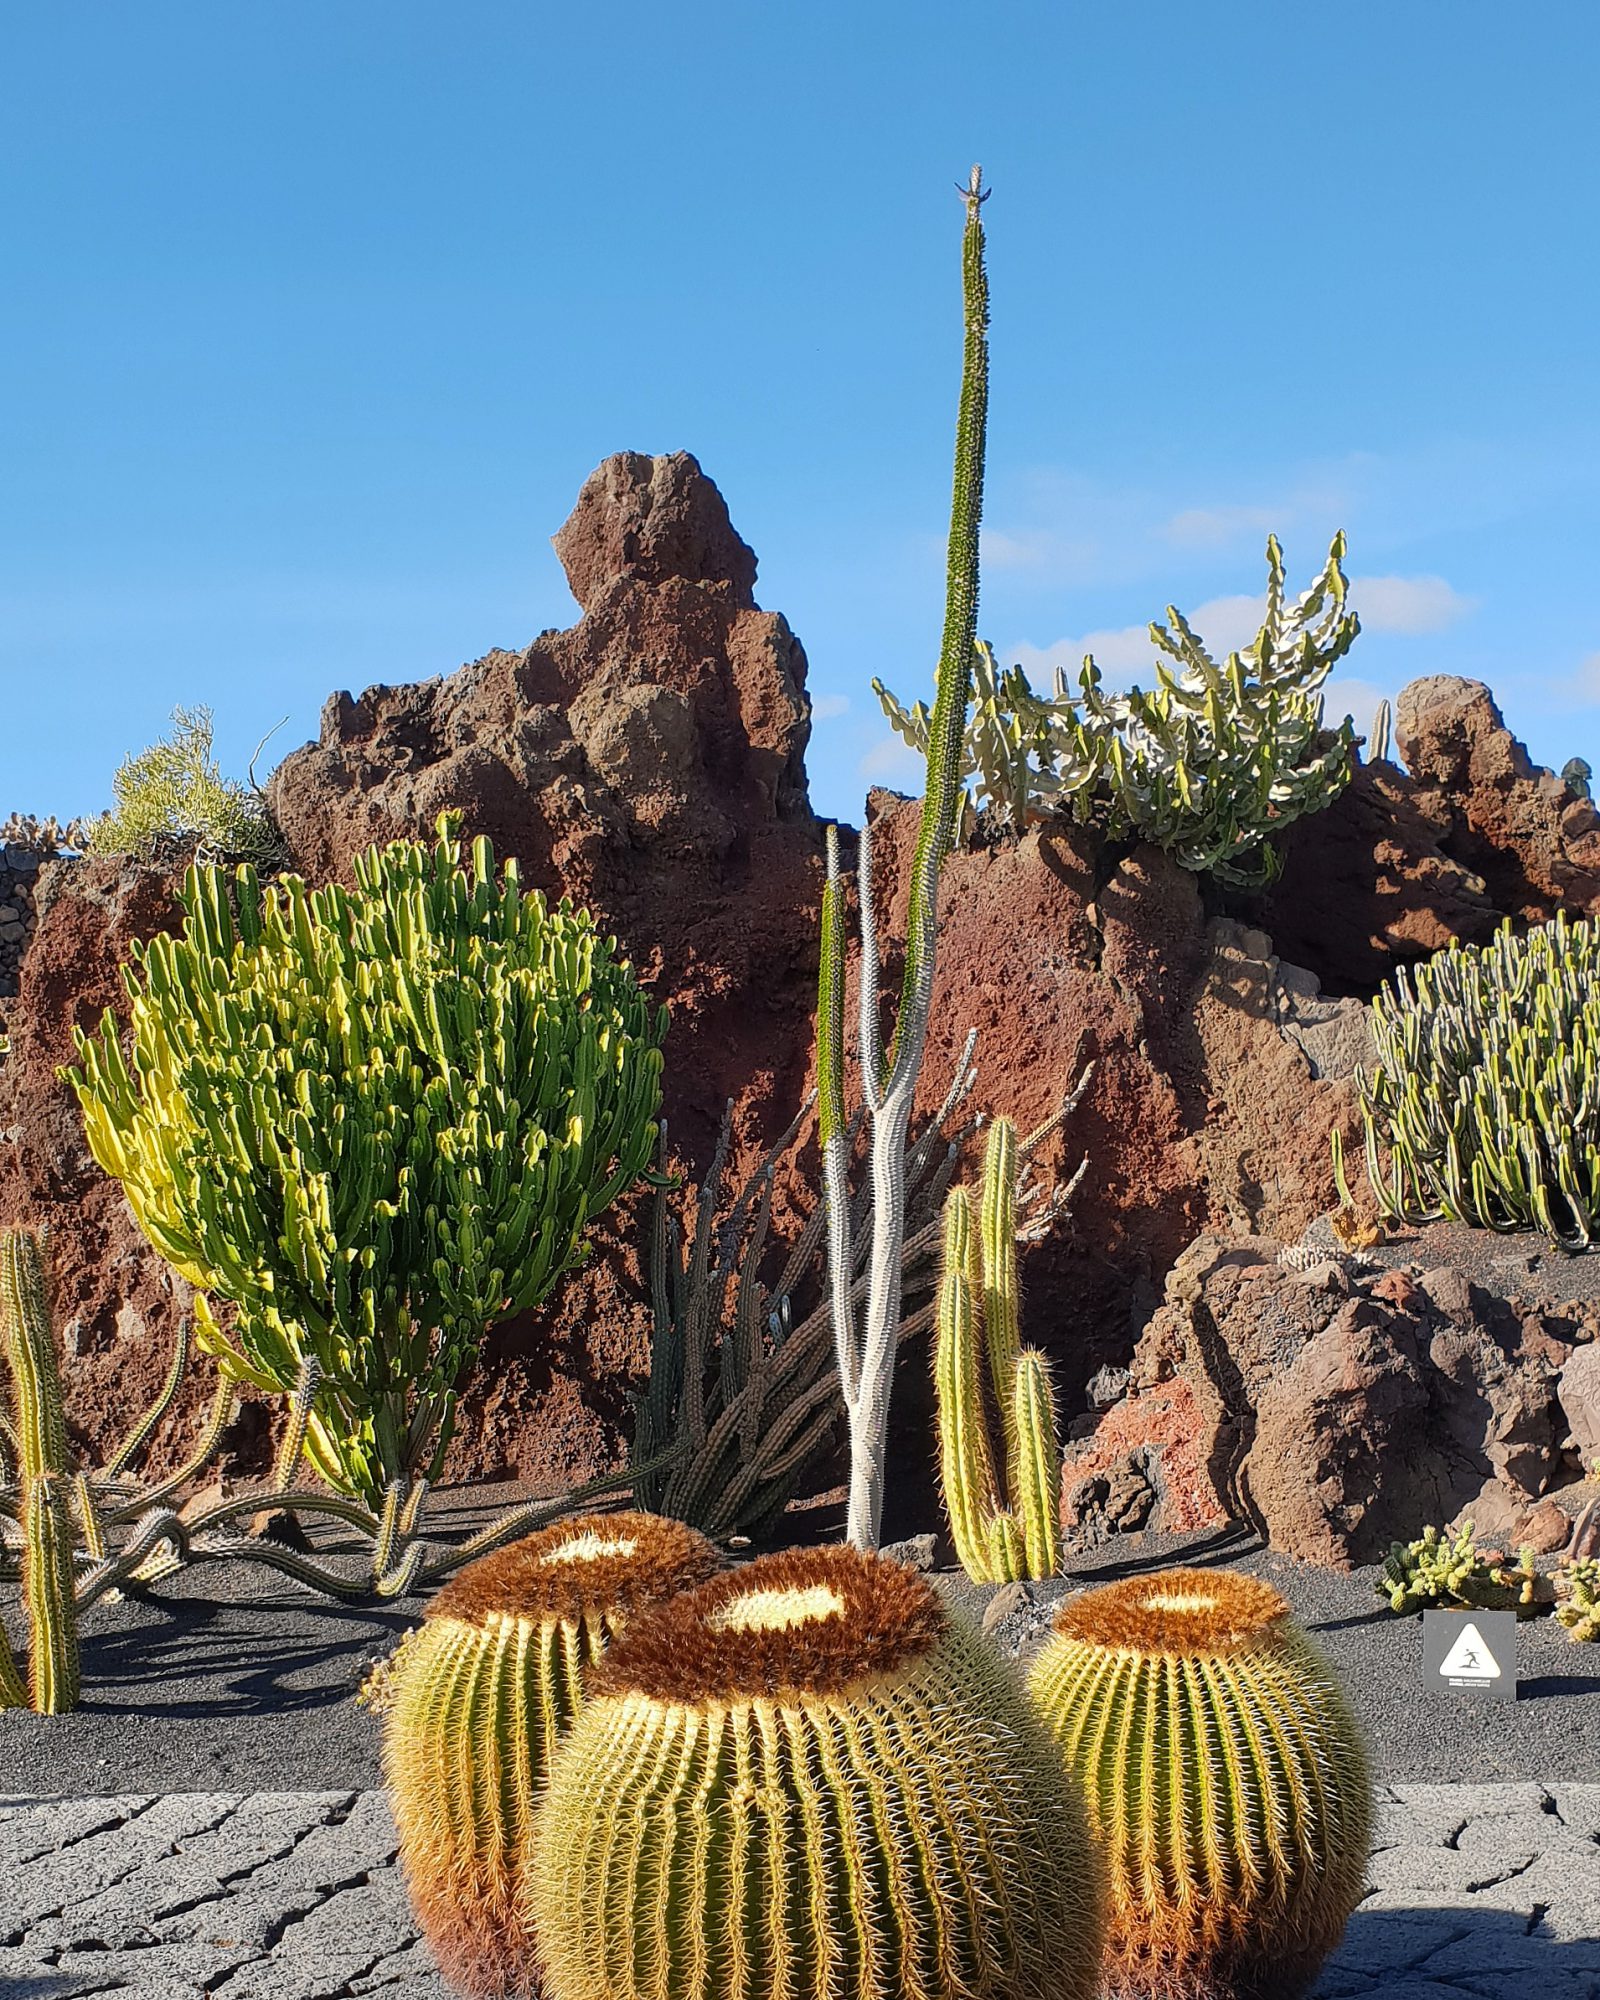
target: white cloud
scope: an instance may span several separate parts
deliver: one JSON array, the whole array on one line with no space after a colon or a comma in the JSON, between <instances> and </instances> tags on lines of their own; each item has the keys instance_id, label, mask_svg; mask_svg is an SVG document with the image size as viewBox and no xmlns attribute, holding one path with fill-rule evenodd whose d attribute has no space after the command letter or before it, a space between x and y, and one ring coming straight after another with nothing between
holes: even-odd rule
<instances>
[{"instance_id":1,"label":"white cloud","mask_svg":"<svg viewBox=\"0 0 1600 2000\"><path fill-rule=\"evenodd\" d=\"M1003 662L1021 664L1036 690L1047 691L1057 667L1061 667L1074 686L1085 653L1093 655L1109 685L1123 685L1143 674L1147 684L1153 676L1153 664L1158 656L1145 625L1096 630L1042 647L1022 642L1000 653ZM1264 610L1264 598L1238 593L1206 600L1186 615L1191 628L1216 658L1247 645L1258 632Z\"/></svg>"},{"instance_id":2,"label":"white cloud","mask_svg":"<svg viewBox=\"0 0 1600 2000\"><path fill-rule=\"evenodd\" d=\"M1164 538L1182 548L1209 549L1227 546L1247 532L1260 538L1291 523L1295 509L1288 504L1272 508L1244 505L1185 508L1170 517L1159 530Z\"/></svg>"},{"instance_id":3,"label":"white cloud","mask_svg":"<svg viewBox=\"0 0 1600 2000\"><path fill-rule=\"evenodd\" d=\"M858 775L873 784L920 794L926 770L925 758L895 734L880 737L861 757L857 767Z\"/></svg>"},{"instance_id":4,"label":"white cloud","mask_svg":"<svg viewBox=\"0 0 1600 2000\"><path fill-rule=\"evenodd\" d=\"M1369 739L1378 702L1386 698L1393 699L1386 690L1364 680L1340 677L1329 680L1324 690L1324 717L1329 726L1336 726L1346 715L1353 721L1357 734Z\"/></svg>"},{"instance_id":5,"label":"white cloud","mask_svg":"<svg viewBox=\"0 0 1600 2000\"><path fill-rule=\"evenodd\" d=\"M1571 674L1555 679L1553 690L1561 707L1587 707L1600 706L1600 650L1585 656Z\"/></svg>"},{"instance_id":6,"label":"white cloud","mask_svg":"<svg viewBox=\"0 0 1600 2000\"><path fill-rule=\"evenodd\" d=\"M811 715L814 723L824 723L838 719L850 711L851 702L847 694L829 693L814 697L811 706Z\"/></svg>"},{"instance_id":7,"label":"white cloud","mask_svg":"<svg viewBox=\"0 0 1600 2000\"><path fill-rule=\"evenodd\" d=\"M1349 602L1359 615L1365 632L1421 634L1444 630L1476 609L1476 601L1457 592L1444 578L1435 575L1403 576L1354 577L1350 582Z\"/></svg>"}]
</instances>

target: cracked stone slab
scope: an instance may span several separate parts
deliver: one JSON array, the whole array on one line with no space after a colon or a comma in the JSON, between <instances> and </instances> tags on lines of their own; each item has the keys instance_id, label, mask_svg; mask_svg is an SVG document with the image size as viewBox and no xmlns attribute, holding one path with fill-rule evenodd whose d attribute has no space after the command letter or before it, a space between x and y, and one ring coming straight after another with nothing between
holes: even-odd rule
<instances>
[{"instance_id":1,"label":"cracked stone slab","mask_svg":"<svg viewBox=\"0 0 1600 2000\"><path fill-rule=\"evenodd\" d=\"M448 2000L406 1906L389 1807L379 1791L0 1799L0 2000L304 2000ZM1600 2000L1600 1785L1480 1784L1381 1787L1368 1893L1316 1989L1316 2000Z\"/></svg>"}]
</instances>

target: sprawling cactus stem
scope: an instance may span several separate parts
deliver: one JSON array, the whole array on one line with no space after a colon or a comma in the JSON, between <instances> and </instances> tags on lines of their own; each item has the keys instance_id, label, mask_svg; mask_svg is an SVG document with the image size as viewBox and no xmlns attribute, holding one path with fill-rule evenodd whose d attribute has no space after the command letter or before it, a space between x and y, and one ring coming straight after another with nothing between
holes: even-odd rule
<instances>
[{"instance_id":1,"label":"sprawling cactus stem","mask_svg":"<svg viewBox=\"0 0 1600 2000\"><path fill-rule=\"evenodd\" d=\"M555 1751L582 1706L585 1674L635 1611L712 1575L720 1563L713 1547L689 1527L639 1513L585 1517L532 1537L471 1566L433 1600L422 1628L409 1635L381 1687L377 1703L385 1712L385 1758L410 1896L442 1970L455 1988L472 1996L528 1995L538 1990L532 1947L516 1908L519 1875L529 1845L534 1809Z\"/></svg>"},{"instance_id":2,"label":"sprawling cactus stem","mask_svg":"<svg viewBox=\"0 0 1600 2000\"><path fill-rule=\"evenodd\" d=\"M628 1630L594 1675L589 1701L554 1768L535 1832L526 1891L552 2000L1053 2000L1086 2000L1097 1992L1103 1919L1097 1869L1078 1804L992 1650L948 1615L928 1580L880 1558L839 1547L771 1555L683 1595Z\"/></svg>"},{"instance_id":3,"label":"sprawling cactus stem","mask_svg":"<svg viewBox=\"0 0 1600 2000\"><path fill-rule=\"evenodd\" d=\"M944 1264L939 1293L936 1368L942 1479L957 1553L969 1576L982 1583L1044 1578L1055 1574L1060 1560L1058 1501L1059 1457L1054 1400L1044 1356L1020 1347L1017 1221L1018 1141L1011 1121L997 1118L990 1128L977 1216L967 1191L955 1189L946 1204ZM1002 1491L986 1411L997 1411L1005 1479Z\"/></svg>"},{"instance_id":4,"label":"sprawling cactus stem","mask_svg":"<svg viewBox=\"0 0 1600 2000\"><path fill-rule=\"evenodd\" d=\"M863 1098L870 1123L873 1202L871 1276L863 1326L858 1327L851 1293L852 1251L847 1173L849 1146L843 1091L844 903L836 830L828 829L818 1013L820 1125L836 1347L852 1449L846 1534L859 1549L876 1549L881 1527L889 1407L901 1312L906 1138L925 1042L934 975L939 871L951 847L962 800L962 753L975 650L988 381L988 298L981 207L987 197L976 165L963 192L968 212L962 250L965 338L948 551L945 623L927 749L927 769L919 836L911 867L904 978L892 1040L884 1060L879 1026L880 974L871 874L870 829L863 827L857 856L862 932L859 1057Z\"/></svg>"},{"instance_id":5,"label":"sprawling cactus stem","mask_svg":"<svg viewBox=\"0 0 1600 2000\"><path fill-rule=\"evenodd\" d=\"M1104 1990L1108 2000L1225 2000L1244 1995L1292 2000L1307 1990L1364 1889L1371 1811L1370 1776L1359 1728L1327 1664L1294 1624L1279 1593L1252 1576L1188 1569L1132 1579L1071 1599L1032 1669L1029 1686L1036 1710L1057 1739L1066 1773L1082 1790L1109 1869L1112 1921Z\"/></svg>"},{"instance_id":6,"label":"sprawling cactus stem","mask_svg":"<svg viewBox=\"0 0 1600 2000\"><path fill-rule=\"evenodd\" d=\"M23 1503L23 1595L30 1629L29 1682L32 1705L39 1713L58 1714L76 1707L79 1693L79 1658L73 1574L74 1533L68 1495L70 1482L62 1401L39 1238L31 1231L0 1233L0 1328L12 1379ZM5 1699L6 1676L0 1669L0 1703Z\"/></svg>"}]
</instances>

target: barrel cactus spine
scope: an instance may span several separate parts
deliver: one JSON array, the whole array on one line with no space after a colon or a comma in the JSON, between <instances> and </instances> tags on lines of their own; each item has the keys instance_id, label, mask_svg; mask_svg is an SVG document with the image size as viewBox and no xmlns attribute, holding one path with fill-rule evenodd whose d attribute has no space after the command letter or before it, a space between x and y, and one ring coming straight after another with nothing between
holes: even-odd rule
<instances>
[{"instance_id":1,"label":"barrel cactus spine","mask_svg":"<svg viewBox=\"0 0 1600 2000\"><path fill-rule=\"evenodd\" d=\"M1225 1572L1180 1569L1120 1582L1073 1599L1064 1607L1028 1678L1034 1707L1055 1738L1067 1773L1081 1788L1108 1870L1111 1904L1106 2000L1296 2000L1307 1991L1363 1891L1371 1821L1371 1781L1361 1732L1327 1663L1293 1622L1283 1597L1261 1580Z\"/></svg>"},{"instance_id":2,"label":"barrel cactus spine","mask_svg":"<svg viewBox=\"0 0 1600 2000\"><path fill-rule=\"evenodd\" d=\"M849 1547L783 1551L725 1575L641 1618L595 1672L589 1704L557 1757L536 1826L527 1890L550 2000L959 2000L1087 2000L1098 1991L1103 1928L1098 1866L1080 1807L1015 1684L978 1634L950 1617L931 1584L908 1568Z\"/></svg>"},{"instance_id":3,"label":"barrel cactus spine","mask_svg":"<svg viewBox=\"0 0 1600 2000\"><path fill-rule=\"evenodd\" d=\"M539 1991L532 1949L517 1909L517 1881L527 1850L533 1813L556 1747L582 1706L585 1675L639 1608L707 1579L720 1565L716 1549L693 1529L651 1515L619 1512L562 1523L472 1563L431 1602L421 1627L408 1635L374 1699L384 1718L384 1762L399 1832L401 1857L413 1905L447 1981L470 1996L531 1995Z\"/></svg>"}]
</instances>

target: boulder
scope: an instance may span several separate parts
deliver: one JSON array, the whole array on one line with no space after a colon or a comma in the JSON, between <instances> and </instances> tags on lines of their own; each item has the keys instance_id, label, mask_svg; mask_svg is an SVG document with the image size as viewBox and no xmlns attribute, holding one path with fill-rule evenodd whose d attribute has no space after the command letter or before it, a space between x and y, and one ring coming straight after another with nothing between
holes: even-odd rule
<instances>
[{"instance_id":1,"label":"boulder","mask_svg":"<svg viewBox=\"0 0 1600 2000\"><path fill-rule=\"evenodd\" d=\"M1180 1257L1133 1358L1128 1396L1069 1449L1063 1481L1063 1520L1071 1528L1082 1511L1082 1482L1115 1462L1141 1430L1156 1447L1163 1499L1158 1525L1177 1529L1248 1520L1279 1550L1343 1568L1381 1558L1391 1541L1475 1512L1524 1521L1538 1499L1572 1474L1557 1386L1577 1349L1574 1322L1555 1310L1499 1295L1452 1267L1372 1271L1335 1252L1299 1267L1282 1263L1277 1245L1260 1238L1224 1239L1207 1235Z\"/></svg>"}]
</instances>

